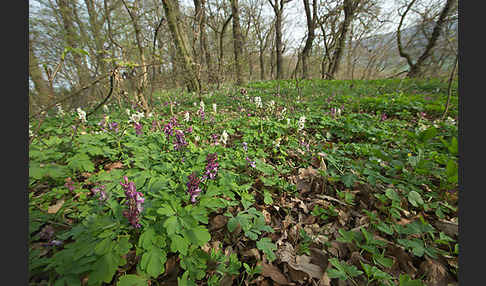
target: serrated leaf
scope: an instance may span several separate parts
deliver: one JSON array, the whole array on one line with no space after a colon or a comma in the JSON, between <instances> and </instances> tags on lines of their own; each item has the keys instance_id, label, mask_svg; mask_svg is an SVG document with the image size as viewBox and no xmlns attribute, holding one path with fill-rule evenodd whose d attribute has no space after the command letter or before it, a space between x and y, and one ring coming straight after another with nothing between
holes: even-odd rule
<instances>
[{"instance_id":1,"label":"serrated leaf","mask_svg":"<svg viewBox=\"0 0 486 286\"><path fill-rule=\"evenodd\" d=\"M346 187L351 188L354 184L356 180L357 179L355 175L351 173L341 176L341 180Z\"/></svg>"},{"instance_id":2,"label":"serrated leaf","mask_svg":"<svg viewBox=\"0 0 486 286\"><path fill-rule=\"evenodd\" d=\"M256 242L256 244L257 248L261 250L266 254L269 261L271 262L275 260L276 259L276 255L274 253L275 249L276 251L277 249L276 245L272 242L270 238L266 237L265 237Z\"/></svg>"},{"instance_id":3,"label":"serrated leaf","mask_svg":"<svg viewBox=\"0 0 486 286\"><path fill-rule=\"evenodd\" d=\"M271 194L268 190L264 190L264 203L268 205L272 204L273 203L273 199Z\"/></svg>"},{"instance_id":4,"label":"serrated leaf","mask_svg":"<svg viewBox=\"0 0 486 286\"><path fill-rule=\"evenodd\" d=\"M149 227L150 228L145 229L143 233L141 234L139 238L138 245L147 250L151 249L153 246L153 241L155 238L155 231L153 228Z\"/></svg>"}]
</instances>

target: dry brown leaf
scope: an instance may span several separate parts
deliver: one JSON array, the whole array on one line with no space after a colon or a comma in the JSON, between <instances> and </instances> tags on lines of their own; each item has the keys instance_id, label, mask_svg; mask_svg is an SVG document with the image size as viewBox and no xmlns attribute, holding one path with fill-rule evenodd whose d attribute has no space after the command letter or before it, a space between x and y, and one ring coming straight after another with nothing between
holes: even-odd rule
<instances>
[{"instance_id":1,"label":"dry brown leaf","mask_svg":"<svg viewBox=\"0 0 486 286\"><path fill-rule=\"evenodd\" d=\"M324 273L320 281L319 282L319 286L331 286L331 281L327 273L328 272L324 272Z\"/></svg>"},{"instance_id":2,"label":"dry brown leaf","mask_svg":"<svg viewBox=\"0 0 486 286\"><path fill-rule=\"evenodd\" d=\"M223 228L226 224L229 218L223 215L215 215L210 221L209 225L209 229L210 231L217 230Z\"/></svg>"},{"instance_id":3,"label":"dry brown leaf","mask_svg":"<svg viewBox=\"0 0 486 286\"><path fill-rule=\"evenodd\" d=\"M429 259L426 256L426 261L422 262L420 266L420 270L426 277L425 281L428 286L439 286L446 285L452 279L446 268L443 264L435 260Z\"/></svg>"},{"instance_id":4,"label":"dry brown leaf","mask_svg":"<svg viewBox=\"0 0 486 286\"><path fill-rule=\"evenodd\" d=\"M286 277L285 277L277 267L271 264L262 263L262 275L270 278L277 283L281 285L294 285L294 283L290 283Z\"/></svg>"},{"instance_id":5,"label":"dry brown leaf","mask_svg":"<svg viewBox=\"0 0 486 286\"><path fill-rule=\"evenodd\" d=\"M317 265L323 269L327 269L327 268L329 264L328 258L329 260L329 255L328 255L321 250L313 247L312 247L309 249L311 254L311 261L312 263Z\"/></svg>"},{"instance_id":6,"label":"dry brown leaf","mask_svg":"<svg viewBox=\"0 0 486 286\"><path fill-rule=\"evenodd\" d=\"M242 251L242 256L245 257L255 257L256 260L259 261L261 260L261 257L259 252L256 248L252 248L252 249L247 250L243 252Z\"/></svg>"},{"instance_id":7,"label":"dry brown leaf","mask_svg":"<svg viewBox=\"0 0 486 286\"><path fill-rule=\"evenodd\" d=\"M311 259L311 257L306 255L299 255L295 257L295 263L291 262L293 261L288 262L289 266L295 269L295 270L299 270L304 272L310 276L310 277L320 279L322 276L324 271L323 270L320 266L310 263Z\"/></svg>"},{"instance_id":8,"label":"dry brown leaf","mask_svg":"<svg viewBox=\"0 0 486 286\"><path fill-rule=\"evenodd\" d=\"M104 168L107 172L109 172L114 169L119 169L123 168L123 163L121 161L117 161L117 162L110 163L105 165Z\"/></svg>"},{"instance_id":9,"label":"dry brown leaf","mask_svg":"<svg viewBox=\"0 0 486 286\"><path fill-rule=\"evenodd\" d=\"M456 223L443 220L439 220L432 224L435 226L435 227L442 231L447 235L451 237L454 237L458 235L459 229L458 224Z\"/></svg>"},{"instance_id":10,"label":"dry brown leaf","mask_svg":"<svg viewBox=\"0 0 486 286\"><path fill-rule=\"evenodd\" d=\"M57 203L53 205L48 207L48 212L49 214L53 214L57 213L60 208L61 208L64 203L64 199L60 199L62 200L58 200Z\"/></svg>"},{"instance_id":11,"label":"dry brown leaf","mask_svg":"<svg viewBox=\"0 0 486 286\"><path fill-rule=\"evenodd\" d=\"M263 215L266 223L269 224L271 223L271 214L265 209L263 209L262 212Z\"/></svg>"}]
</instances>

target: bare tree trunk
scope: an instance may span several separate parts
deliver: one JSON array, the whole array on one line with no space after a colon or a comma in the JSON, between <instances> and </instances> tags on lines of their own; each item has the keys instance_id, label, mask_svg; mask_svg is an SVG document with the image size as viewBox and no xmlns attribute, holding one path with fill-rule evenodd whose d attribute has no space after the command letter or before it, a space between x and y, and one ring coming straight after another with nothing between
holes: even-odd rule
<instances>
[{"instance_id":1,"label":"bare tree trunk","mask_svg":"<svg viewBox=\"0 0 486 286\"><path fill-rule=\"evenodd\" d=\"M220 33L219 42L219 49L220 55L219 53L218 72L218 89L222 80L222 67L224 52L223 44L224 34L228 25L230 20L232 19L233 15L231 14L226 20L223 25L222 29Z\"/></svg>"},{"instance_id":2,"label":"bare tree trunk","mask_svg":"<svg viewBox=\"0 0 486 286\"><path fill-rule=\"evenodd\" d=\"M142 69L142 75L138 80L137 89L136 87L137 93L137 100L140 100L144 110L149 113L149 108L144 94L146 85L148 82L148 72L142 41L141 35L141 31L140 27L138 23L138 16L139 18L138 12L137 1L134 2L133 9L130 9L126 4L125 0L121 0L130 16L135 33L136 42L139 53L141 69Z\"/></svg>"},{"instance_id":3,"label":"bare tree trunk","mask_svg":"<svg viewBox=\"0 0 486 286\"><path fill-rule=\"evenodd\" d=\"M276 64L277 72L276 79L283 79L283 59L282 28L283 12L284 4L288 3L292 0L275 0L272 3L272 0L268 0L274 11L275 15L275 42L276 60Z\"/></svg>"},{"instance_id":4,"label":"bare tree trunk","mask_svg":"<svg viewBox=\"0 0 486 286\"><path fill-rule=\"evenodd\" d=\"M33 82L35 90L36 90L39 102L42 106L46 106L49 101L53 100L51 93L49 89L49 85L47 81L44 77L40 68L38 59L35 55L33 48L33 39L29 39L29 75Z\"/></svg>"},{"instance_id":5,"label":"bare tree trunk","mask_svg":"<svg viewBox=\"0 0 486 286\"><path fill-rule=\"evenodd\" d=\"M343 4L344 14L344 20L341 27L341 30L336 49L334 53L331 61L328 67L328 76L336 77L335 76L339 68L343 52L346 42L349 27L351 23L354 16L355 11L361 0L354 1L350 0L344 0L344 6Z\"/></svg>"},{"instance_id":6,"label":"bare tree trunk","mask_svg":"<svg viewBox=\"0 0 486 286\"><path fill-rule=\"evenodd\" d=\"M107 71L106 68L105 61L103 60L104 50L104 42L103 37L101 32L103 28L104 21L100 21L97 11L97 7L95 7L95 0L85 0L86 8L87 6L89 25L90 29L93 36L96 49L95 54L96 52L96 61L99 73L99 74L103 74Z\"/></svg>"},{"instance_id":7,"label":"bare tree trunk","mask_svg":"<svg viewBox=\"0 0 486 286\"><path fill-rule=\"evenodd\" d=\"M231 0L231 5L233 18L232 23L233 21L233 39L234 47L235 65L235 69L237 81L236 80L237 85L244 85L245 81L242 74L241 62L243 53L243 44L240 25L239 11L238 0Z\"/></svg>"},{"instance_id":8,"label":"bare tree trunk","mask_svg":"<svg viewBox=\"0 0 486 286\"><path fill-rule=\"evenodd\" d=\"M162 0L167 20L171 34L175 44L177 53L181 60L185 74L185 83L188 91L199 92L200 88L199 79L196 72L194 68L194 61L190 53L190 49L188 45L187 34L186 36L185 30L181 27L181 23L179 7L175 0Z\"/></svg>"},{"instance_id":9,"label":"bare tree trunk","mask_svg":"<svg viewBox=\"0 0 486 286\"><path fill-rule=\"evenodd\" d=\"M304 48L303 47L301 61L302 59L302 72L303 78L307 79L309 78L308 67L308 61L309 57L315 37L315 32L317 17L317 0L313 0L312 15L311 13L309 0L303 0L306 15L307 23L307 37Z\"/></svg>"},{"instance_id":10,"label":"bare tree trunk","mask_svg":"<svg viewBox=\"0 0 486 286\"><path fill-rule=\"evenodd\" d=\"M397 29L397 44L400 56L406 59L409 66L409 70L406 76L410 78L418 77L423 73L422 69L424 65L425 60L430 57L432 49L434 48L440 35L442 28L449 13L453 5L456 0L448 0L444 6L434 27L432 34L428 40L426 48L414 64L413 60L410 55L404 51L401 41L401 28L406 15L411 9L416 0L412 0L407 7L401 18L399 25Z\"/></svg>"},{"instance_id":11,"label":"bare tree trunk","mask_svg":"<svg viewBox=\"0 0 486 286\"><path fill-rule=\"evenodd\" d=\"M260 80L265 80L265 69L264 56L264 52L262 48L260 48L259 51L259 55L260 73Z\"/></svg>"},{"instance_id":12,"label":"bare tree trunk","mask_svg":"<svg viewBox=\"0 0 486 286\"><path fill-rule=\"evenodd\" d=\"M65 39L67 46L74 48L78 48L77 30L75 30L73 17L72 6L70 5L75 5L77 1L56 0L58 5L62 20L65 33ZM78 76L78 82L79 86L85 86L89 81L89 70L84 59L83 58L80 53L74 52L72 54L73 62L76 68ZM75 104L79 104L80 97L75 97Z\"/></svg>"}]
</instances>

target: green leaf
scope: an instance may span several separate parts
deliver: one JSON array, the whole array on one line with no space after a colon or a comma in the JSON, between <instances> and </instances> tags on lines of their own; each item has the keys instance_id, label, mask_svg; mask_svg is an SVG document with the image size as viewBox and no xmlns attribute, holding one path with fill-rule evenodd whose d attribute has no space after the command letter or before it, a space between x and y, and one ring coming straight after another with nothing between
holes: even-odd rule
<instances>
[{"instance_id":1,"label":"green leaf","mask_svg":"<svg viewBox=\"0 0 486 286\"><path fill-rule=\"evenodd\" d=\"M273 203L273 199L271 194L268 190L264 190L264 203L268 205L272 204Z\"/></svg>"},{"instance_id":2,"label":"green leaf","mask_svg":"<svg viewBox=\"0 0 486 286\"><path fill-rule=\"evenodd\" d=\"M172 207L167 204L162 204L161 208L158 208L157 211L158 214L166 216L172 216L176 213L175 212L172 208Z\"/></svg>"},{"instance_id":3,"label":"green leaf","mask_svg":"<svg viewBox=\"0 0 486 286\"><path fill-rule=\"evenodd\" d=\"M390 199L393 201L397 201L399 202L401 200L399 196L395 190L391 189L387 189L385 192L385 195Z\"/></svg>"},{"instance_id":4,"label":"green leaf","mask_svg":"<svg viewBox=\"0 0 486 286\"><path fill-rule=\"evenodd\" d=\"M261 250L266 254L269 261L271 262L275 260L276 258L276 256L273 251L277 250L277 249L276 245L272 242L270 238L266 237L265 237L256 242L256 244L257 248Z\"/></svg>"},{"instance_id":5,"label":"green leaf","mask_svg":"<svg viewBox=\"0 0 486 286\"><path fill-rule=\"evenodd\" d=\"M150 250L153 246L153 242L155 238L155 230L151 227L147 228L146 228L139 238L138 245L146 250Z\"/></svg>"},{"instance_id":6,"label":"green leaf","mask_svg":"<svg viewBox=\"0 0 486 286\"><path fill-rule=\"evenodd\" d=\"M96 255L103 255L109 252L110 252L114 245L113 240L109 237L107 237L97 244L94 249Z\"/></svg>"},{"instance_id":7,"label":"green leaf","mask_svg":"<svg viewBox=\"0 0 486 286\"><path fill-rule=\"evenodd\" d=\"M201 246L208 242L211 238L211 237L207 229L201 226L200 226L189 229L186 229L183 231L184 237L188 238L190 242L198 246Z\"/></svg>"},{"instance_id":8,"label":"green leaf","mask_svg":"<svg viewBox=\"0 0 486 286\"><path fill-rule=\"evenodd\" d=\"M151 250L143 254L140 264L141 269L143 270L152 277L155 278L164 272L164 264L167 260L166 253L161 249L154 246Z\"/></svg>"},{"instance_id":9,"label":"green leaf","mask_svg":"<svg viewBox=\"0 0 486 286\"><path fill-rule=\"evenodd\" d=\"M415 207L419 207L419 206L424 204L424 202L421 196L418 192L414 191L410 191L408 195L408 201Z\"/></svg>"},{"instance_id":10,"label":"green leaf","mask_svg":"<svg viewBox=\"0 0 486 286\"><path fill-rule=\"evenodd\" d=\"M120 257L116 257L111 251L97 260L93 265L93 269L94 271L90 273L89 278L89 284L93 284L101 282L110 283L118 267L120 261Z\"/></svg>"},{"instance_id":11,"label":"green leaf","mask_svg":"<svg viewBox=\"0 0 486 286\"><path fill-rule=\"evenodd\" d=\"M170 250L173 252L179 251L182 255L186 255L189 247L189 243L186 239L181 236L176 234L170 237L171 241Z\"/></svg>"},{"instance_id":12,"label":"green leaf","mask_svg":"<svg viewBox=\"0 0 486 286\"><path fill-rule=\"evenodd\" d=\"M144 278L140 276L132 274L128 274L121 277L120 278L117 284L117 286L147 286L147 280Z\"/></svg>"},{"instance_id":13,"label":"green leaf","mask_svg":"<svg viewBox=\"0 0 486 286\"><path fill-rule=\"evenodd\" d=\"M167 233L169 236L174 234L176 233L180 233L181 227L179 222L178 217L174 216L170 216L163 224L163 225L166 229Z\"/></svg>"},{"instance_id":14,"label":"green leaf","mask_svg":"<svg viewBox=\"0 0 486 286\"><path fill-rule=\"evenodd\" d=\"M72 157L67 159L68 164L66 165L75 171L81 171L90 172L94 171L94 165L90 160L89 156L87 154L83 153L78 153Z\"/></svg>"},{"instance_id":15,"label":"green leaf","mask_svg":"<svg viewBox=\"0 0 486 286\"><path fill-rule=\"evenodd\" d=\"M357 179L356 175L352 174L353 173L348 173L348 174L341 176L341 180L346 187L351 188L353 186Z\"/></svg>"}]
</instances>

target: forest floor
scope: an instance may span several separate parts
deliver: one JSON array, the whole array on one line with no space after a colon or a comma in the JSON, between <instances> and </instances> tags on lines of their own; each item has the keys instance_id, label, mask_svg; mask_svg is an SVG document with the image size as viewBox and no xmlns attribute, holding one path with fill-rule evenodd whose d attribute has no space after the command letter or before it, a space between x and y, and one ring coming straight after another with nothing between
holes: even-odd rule
<instances>
[{"instance_id":1,"label":"forest floor","mask_svg":"<svg viewBox=\"0 0 486 286\"><path fill-rule=\"evenodd\" d=\"M451 105L444 120L440 119L447 100L447 82L432 80L391 79L366 81L338 81L312 80L300 82L297 87L295 81L270 81L249 83L245 88L228 88L202 95L202 104L198 95L176 92L159 93L151 114L142 114L136 105L119 106L116 100L83 121L83 112L51 110L46 118L32 120L29 150L29 276L31 285L400 285L457 285L458 261L458 123L457 81L453 86Z\"/></svg>"}]
</instances>

